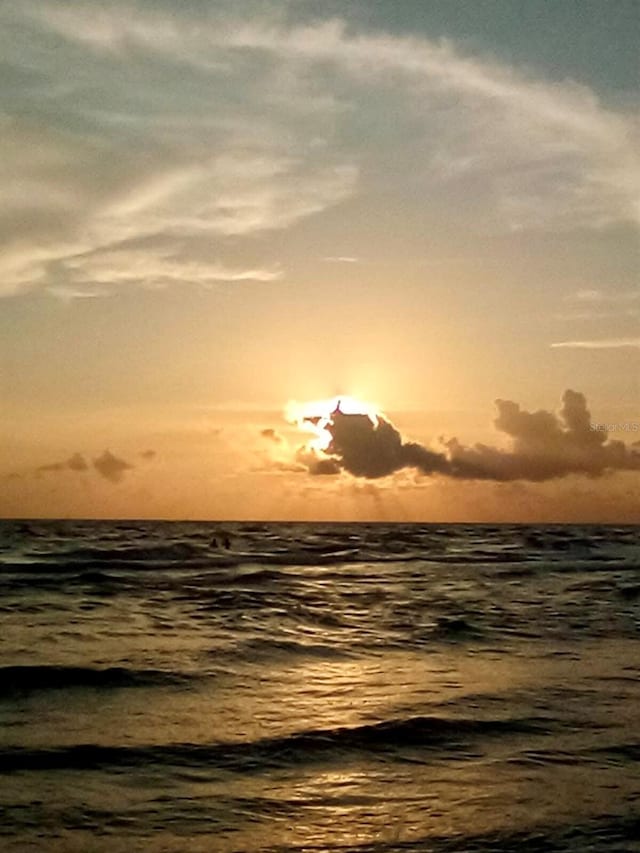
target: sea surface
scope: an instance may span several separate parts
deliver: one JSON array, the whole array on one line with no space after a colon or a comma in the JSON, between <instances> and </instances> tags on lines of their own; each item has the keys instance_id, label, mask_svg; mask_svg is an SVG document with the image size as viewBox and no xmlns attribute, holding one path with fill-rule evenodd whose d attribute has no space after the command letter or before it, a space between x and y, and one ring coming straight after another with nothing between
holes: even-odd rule
<instances>
[{"instance_id":1,"label":"sea surface","mask_svg":"<svg viewBox=\"0 0 640 853\"><path fill-rule=\"evenodd\" d=\"M640 527L370 524L218 524L204 523L0 521L0 851L92 852L179 851L307 851L475 853L481 851L599 851L613 853L640 849Z\"/></svg>"}]
</instances>

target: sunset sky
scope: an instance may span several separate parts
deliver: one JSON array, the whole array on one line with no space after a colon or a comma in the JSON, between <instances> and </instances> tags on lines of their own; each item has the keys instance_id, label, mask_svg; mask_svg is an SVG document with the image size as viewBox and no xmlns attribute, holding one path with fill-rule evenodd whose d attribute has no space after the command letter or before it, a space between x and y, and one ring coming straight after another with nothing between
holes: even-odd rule
<instances>
[{"instance_id":1,"label":"sunset sky","mask_svg":"<svg viewBox=\"0 0 640 853\"><path fill-rule=\"evenodd\" d=\"M559 2L540 0L348 0L65 2L58 0L0 2L0 414L0 516L257 519L574 521L640 521L640 136L637 46L640 40L640 7L635 0ZM295 421L292 404L348 396L371 403L380 421L340 413L319 447L312 427Z\"/></svg>"}]
</instances>

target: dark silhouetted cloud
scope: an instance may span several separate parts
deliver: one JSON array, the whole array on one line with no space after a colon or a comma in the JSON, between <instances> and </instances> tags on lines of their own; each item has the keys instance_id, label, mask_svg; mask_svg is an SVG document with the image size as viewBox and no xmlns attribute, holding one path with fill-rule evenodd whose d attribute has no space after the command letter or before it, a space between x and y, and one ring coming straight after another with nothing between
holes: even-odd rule
<instances>
[{"instance_id":1,"label":"dark silhouetted cloud","mask_svg":"<svg viewBox=\"0 0 640 853\"><path fill-rule=\"evenodd\" d=\"M332 475L339 474L344 466L339 460L320 453L313 449L302 447L296 452L296 459L298 463L311 473L315 475Z\"/></svg>"},{"instance_id":2,"label":"dark silhouetted cloud","mask_svg":"<svg viewBox=\"0 0 640 853\"><path fill-rule=\"evenodd\" d=\"M93 466L101 476L113 483L117 483L121 481L126 471L131 470L134 466L122 459L117 457L108 450L105 450L102 455L93 460Z\"/></svg>"},{"instance_id":3,"label":"dark silhouetted cloud","mask_svg":"<svg viewBox=\"0 0 640 853\"><path fill-rule=\"evenodd\" d=\"M58 473L66 471L82 472L88 470L88 465L82 454L75 452L67 461L46 464L40 466L36 469L36 473Z\"/></svg>"},{"instance_id":4,"label":"dark silhouetted cloud","mask_svg":"<svg viewBox=\"0 0 640 853\"><path fill-rule=\"evenodd\" d=\"M260 431L260 435L264 438L273 442L278 443L282 443L282 437L272 428L265 428Z\"/></svg>"},{"instance_id":5,"label":"dark silhouetted cloud","mask_svg":"<svg viewBox=\"0 0 640 853\"><path fill-rule=\"evenodd\" d=\"M327 427L331 440L325 452L306 449L299 450L296 459L312 474L334 474L345 471L355 476L373 479L386 476L404 468L413 468L423 475L442 475L457 479L507 481L544 481L575 474L597 477L611 471L640 471L640 453L620 441L608 439L608 433L592 424L584 395L568 389L563 396L563 405L558 415L542 410L532 413L522 410L516 402L505 400L497 400L498 416L495 421L496 428L510 437L513 446L507 450L483 444L465 446L455 438L442 442L444 450L440 452L413 442L406 442L391 422L379 416L376 424L365 414L346 414L338 410L333 413Z\"/></svg>"},{"instance_id":6,"label":"dark silhouetted cloud","mask_svg":"<svg viewBox=\"0 0 640 853\"><path fill-rule=\"evenodd\" d=\"M57 463L51 463L40 466L36 469L36 474L45 473L56 473L64 471L67 468L66 463L61 462Z\"/></svg>"},{"instance_id":7,"label":"dark silhouetted cloud","mask_svg":"<svg viewBox=\"0 0 640 853\"><path fill-rule=\"evenodd\" d=\"M381 417L375 425L366 414L349 415L336 411L328 428L332 438L326 453L341 467L356 476L372 478L383 477L405 467L415 467L426 473L445 472L447 468L447 460L444 454L434 452L412 442L404 443L400 434L390 422Z\"/></svg>"},{"instance_id":8,"label":"dark silhouetted cloud","mask_svg":"<svg viewBox=\"0 0 640 853\"><path fill-rule=\"evenodd\" d=\"M149 461L153 460L157 455L155 450L150 449L143 451L139 454L144 460Z\"/></svg>"},{"instance_id":9,"label":"dark silhouetted cloud","mask_svg":"<svg viewBox=\"0 0 640 853\"><path fill-rule=\"evenodd\" d=\"M67 466L70 470L77 471L84 471L88 469L88 465L85 459L81 454L76 452L67 461Z\"/></svg>"}]
</instances>

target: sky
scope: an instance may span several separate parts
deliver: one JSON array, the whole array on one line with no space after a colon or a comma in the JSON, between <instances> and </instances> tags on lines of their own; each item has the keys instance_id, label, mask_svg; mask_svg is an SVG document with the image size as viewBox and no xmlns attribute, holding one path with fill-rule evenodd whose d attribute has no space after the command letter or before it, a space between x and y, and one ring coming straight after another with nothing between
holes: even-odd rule
<instances>
[{"instance_id":1,"label":"sky","mask_svg":"<svg viewBox=\"0 0 640 853\"><path fill-rule=\"evenodd\" d=\"M0 516L58 517L432 521L640 521L640 132L637 1L519 0L206 0L110 2L0 1Z\"/></svg>"}]
</instances>

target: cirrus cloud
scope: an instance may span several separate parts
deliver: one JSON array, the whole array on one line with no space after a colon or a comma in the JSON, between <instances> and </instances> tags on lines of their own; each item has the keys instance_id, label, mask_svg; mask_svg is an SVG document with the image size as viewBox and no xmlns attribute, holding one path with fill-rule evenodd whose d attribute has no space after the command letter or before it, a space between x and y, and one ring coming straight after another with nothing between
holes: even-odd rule
<instances>
[{"instance_id":1,"label":"cirrus cloud","mask_svg":"<svg viewBox=\"0 0 640 853\"><path fill-rule=\"evenodd\" d=\"M268 11L248 18L234 5L183 4L171 10L131 2L104 5L47 1L0 7L0 44L8 80L0 106L0 154L5 168L0 193L1 294L45 286L66 297L108 294L114 285L275 279L279 273L271 257L241 269L228 261L229 247L265 233L292 228L308 218L333 210L359 192L375 198L390 185L405 199L407 216L422 217L424 207L476 229L593 228L639 220L638 116L633 109L607 106L586 86L570 81L550 81L486 57L470 56L451 42L357 30L336 19L286 26ZM381 123L379 118L392 108L395 121Z\"/></svg>"},{"instance_id":2,"label":"cirrus cloud","mask_svg":"<svg viewBox=\"0 0 640 853\"><path fill-rule=\"evenodd\" d=\"M633 338L617 338L605 339L583 340L572 340L556 342L550 344L551 348L580 349L609 349L632 348L640 348L640 336Z\"/></svg>"}]
</instances>

